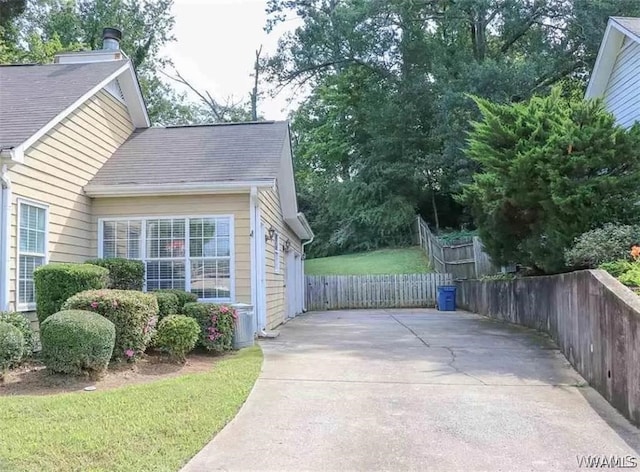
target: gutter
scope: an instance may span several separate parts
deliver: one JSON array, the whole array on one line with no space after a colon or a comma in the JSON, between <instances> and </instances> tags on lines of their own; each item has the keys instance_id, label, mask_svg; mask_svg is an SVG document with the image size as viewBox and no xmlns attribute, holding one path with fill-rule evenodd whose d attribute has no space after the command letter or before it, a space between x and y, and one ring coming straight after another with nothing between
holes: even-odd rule
<instances>
[{"instance_id":1,"label":"gutter","mask_svg":"<svg viewBox=\"0 0 640 472\"><path fill-rule=\"evenodd\" d=\"M24 163L24 153L21 147L17 147L0 149L0 160L4 161L8 164L11 165L16 162L20 163Z\"/></svg>"},{"instance_id":2,"label":"gutter","mask_svg":"<svg viewBox=\"0 0 640 472\"><path fill-rule=\"evenodd\" d=\"M253 188L272 188L275 184L275 179L263 179L265 180L247 181L192 182L176 183L154 184L115 184L111 185L99 184L87 184L84 188L85 193L90 197L124 197L147 196L170 195L197 195L223 193L250 193Z\"/></svg>"},{"instance_id":3,"label":"gutter","mask_svg":"<svg viewBox=\"0 0 640 472\"><path fill-rule=\"evenodd\" d=\"M303 243L303 247L314 241L315 235L308 222L304 213L300 212L297 214L297 218L309 236L309 240L307 242Z\"/></svg>"}]
</instances>

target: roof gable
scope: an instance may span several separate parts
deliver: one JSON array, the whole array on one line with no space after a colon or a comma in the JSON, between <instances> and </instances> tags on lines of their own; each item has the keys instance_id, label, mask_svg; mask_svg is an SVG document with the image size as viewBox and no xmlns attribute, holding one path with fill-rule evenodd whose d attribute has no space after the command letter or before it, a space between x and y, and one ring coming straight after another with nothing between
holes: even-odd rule
<instances>
[{"instance_id":1,"label":"roof gable","mask_svg":"<svg viewBox=\"0 0 640 472\"><path fill-rule=\"evenodd\" d=\"M618 56L623 45L625 38L635 42L640 43L640 18L620 17L611 17L608 22L598 54L589 82L585 96L585 98L599 98L603 96L610 78Z\"/></svg>"},{"instance_id":2,"label":"roof gable","mask_svg":"<svg viewBox=\"0 0 640 472\"><path fill-rule=\"evenodd\" d=\"M89 98L117 78L121 87L135 127L149 126L149 121L132 65L129 60L118 60L90 63L0 66L0 151L8 151L13 161L21 162L24 151L49 130L61 121Z\"/></svg>"}]
</instances>

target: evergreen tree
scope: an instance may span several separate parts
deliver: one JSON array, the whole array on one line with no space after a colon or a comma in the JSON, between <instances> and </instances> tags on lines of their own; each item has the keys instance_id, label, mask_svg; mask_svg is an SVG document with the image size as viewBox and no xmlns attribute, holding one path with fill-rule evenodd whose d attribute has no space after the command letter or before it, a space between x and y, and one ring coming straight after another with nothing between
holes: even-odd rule
<instances>
[{"instance_id":1,"label":"evergreen tree","mask_svg":"<svg viewBox=\"0 0 640 472\"><path fill-rule=\"evenodd\" d=\"M640 123L627 130L617 125L612 115L605 110L601 101L584 101L577 93L565 97L558 86L547 97L535 97L524 103L503 105L476 98L483 119L474 124L466 151L467 157L478 165L480 170L473 178L473 182L465 187L460 198L471 210L487 251L498 264L521 263L536 272L553 273L565 269L563 253L580 234L608 222L633 223L640 221L636 204L640 198Z\"/></svg>"}]
</instances>

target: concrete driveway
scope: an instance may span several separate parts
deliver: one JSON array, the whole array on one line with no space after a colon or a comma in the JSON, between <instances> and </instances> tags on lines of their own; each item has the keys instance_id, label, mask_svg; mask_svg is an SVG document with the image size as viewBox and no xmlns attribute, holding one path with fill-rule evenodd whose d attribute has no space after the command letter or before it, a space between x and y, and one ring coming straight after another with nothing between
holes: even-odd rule
<instances>
[{"instance_id":1,"label":"concrete driveway","mask_svg":"<svg viewBox=\"0 0 640 472\"><path fill-rule=\"evenodd\" d=\"M248 400L235 419L185 467L184 471L405 471L534 471L579 470L579 458L590 456L614 456L640 468L640 433L584 382L550 341L533 331L499 323L469 313L446 313L429 310L381 310L313 313L298 318L283 326L279 338L262 342L265 355L263 371Z\"/></svg>"}]
</instances>

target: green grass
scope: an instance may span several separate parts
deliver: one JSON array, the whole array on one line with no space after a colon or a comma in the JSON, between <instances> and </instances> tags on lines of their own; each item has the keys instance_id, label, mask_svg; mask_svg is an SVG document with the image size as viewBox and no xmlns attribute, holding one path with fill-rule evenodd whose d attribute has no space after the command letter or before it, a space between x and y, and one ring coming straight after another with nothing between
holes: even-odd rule
<instances>
[{"instance_id":1,"label":"green grass","mask_svg":"<svg viewBox=\"0 0 640 472\"><path fill-rule=\"evenodd\" d=\"M395 274L407 274L431 272L427 258L422 249L418 247L396 249L386 249L369 252L305 260L305 274L310 275L350 275Z\"/></svg>"},{"instance_id":2,"label":"green grass","mask_svg":"<svg viewBox=\"0 0 640 472\"><path fill-rule=\"evenodd\" d=\"M176 471L194 455L229 421L233 418L247 397L260 371L263 354L258 347L243 350L217 362L210 372L186 375L181 377L107 391L71 393L48 396L0 396L0 471Z\"/></svg>"}]
</instances>

